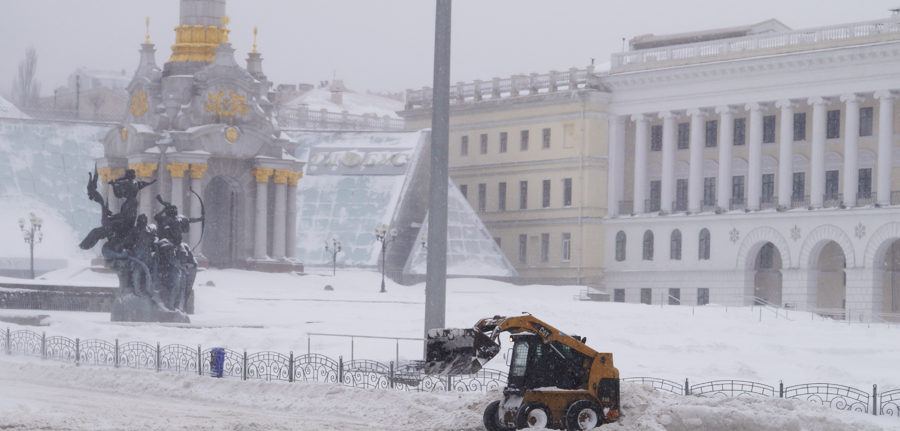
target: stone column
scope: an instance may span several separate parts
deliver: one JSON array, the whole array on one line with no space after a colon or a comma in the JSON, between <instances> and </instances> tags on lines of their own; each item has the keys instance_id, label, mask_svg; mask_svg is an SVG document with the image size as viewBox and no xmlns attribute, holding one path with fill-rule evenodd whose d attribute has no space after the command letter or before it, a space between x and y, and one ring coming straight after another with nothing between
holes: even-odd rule
<instances>
[{"instance_id":1,"label":"stone column","mask_svg":"<svg viewBox=\"0 0 900 431\"><path fill-rule=\"evenodd\" d=\"M146 214L151 224L153 221L152 205L156 195L152 194L153 186L149 186L140 191L138 196L139 204L138 214ZM135 170L136 178L141 181L149 182L153 181L154 174L158 167L157 163L142 162L129 165L129 169Z\"/></svg>"},{"instance_id":2,"label":"stone column","mask_svg":"<svg viewBox=\"0 0 900 431\"><path fill-rule=\"evenodd\" d=\"M781 108L781 129L779 145L778 204L779 205L790 210L792 204L793 166L794 117L794 105L790 100L784 99L776 102L776 107Z\"/></svg>"},{"instance_id":3,"label":"stone column","mask_svg":"<svg viewBox=\"0 0 900 431\"><path fill-rule=\"evenodd\" d=\"M625 127L625 117L619 116L614 116L609 120L608 141L608 170L607 215L612 216L618 216L620 210L619 203L622 199L623 193L624 171L624 149Z\"/></svg>"},{"instance_id":4,"label":"stone column","mask_svg":"<svg viewBox=\"0 0 900 431\"><path fill-rule=\"evenodd\" d=\"M857 198L859 177L858 158L859 124L859 103L861 99L852 93L841 95L840 100L845 103L846 116L845 121L844 154L843 191L843 204L850 207L857 206Z\"/></svg>"},{"instance_id":5,"label":"stone column","mask_svg":"<svg viewBox=\"0 0 900 431\"><path fill-rule=\"evenodd\" d=\"M205 172L209 166L205 164L192 164L190 166L191 187L197 194L202 194L202 180ZM195 225L189 231L191 246L198 245L194 252L195 256L200 257L202 255L203 244L199 244L203 230ZM189 198L190 202L189 209L190 213L189 217L194 218L199 218L202 214L200 201L197 196L191 193Z\"/></svg>"},{"instance_id":6,"label":"stone column","mask_svg":"<svg viewBox=\"0 0 900 431\"><path fill-rule=\"evenodd\" d=\"M285 257L293 261L296 257L297 221L297 189L298 181L302 176L302 172L293 172L288 176L287 185L287 220Z\"/></svg>"},{"instance_id":7,"label":"stone column","mask_svg":"<svg viewBox=\"0 0 900 431\"><path fill-rule=\"evenodd\" d=\"M649 143L648 138L648 119L642 114L634 114L631 119L636 123L635 140L634 183L633 198L634 212L637 214L646 212L644 205L647 192L647 156Z\"/></svg>"},{"instance_id":8,"label":"stone column","mask_svg":"<svg viewBox=\"0 0 900 431\"><path fill-rule=\"evenodd\" d=\"M189 169L189 164L185 163L167 163L166 166L170 173L172 178L172 192L170 198L170 203L176 206L181 214L186 214L185 208L183 206L184 189L183 184L185 172Z\"/></svg>"},{"instance_id":9,"label":"stone column","mask_svg":"<svg viewBox=\"0 0 900 431\"><path fill-rule=\"evenodd\" d=\"M273 238L273 250L272 257L277 260L285 260L286 230L287 185L288 177L291 172L290 170L276 169L274 172L274 183L275 190Z\"/></svg>"},{"instance_id":10,"label":"stone column","mask_svg":"<svg viewBox=\"0 0 900 431\"><path fill-rule=\"evenodd\" d=\"M880 100L879 110L878 148L877 159L877 202L881 205L891 205L892 179L892 163L894 104L895 95L888 90L875 92L875 98Z\"/></svg>"},{"instance_id":11,"label":"stone column","mask_svg":"<svg viewBox=\"0 0 900 431\"><path fill-rule=\"evenodd\" d=\"M661 200L660 207L661 211L672 212L675 192L674 165L676 138L676 116L670 111L664 111L659 113L659 118L663 119L662 154Z\"/></svg>"},{"instance_id":12,"label":"stone column","mask_svg":"<svg viewBox=\"0 0 900 431\"><path fill-rule=\"evenodd\" d=\"M732 108L726 105L716 107L716 113L720 114L719 135L719 165L717 199L717 206L725 210L730 210L730 201L732 197L732 165L733 143L733 118L734 112Z\"/></svg>"},{"instance_id":13,"label":"stone column","mask_svg":"<svg viewBox=\"0 0 900 431\"><path fill-rule=\"evenodd\" d=\"M267 222L267 211L268 183L274 172L274 169L256 168L251 171L255 177L257 183L255 213L255 218L254 259L267 259L267 231L268 227Z\"/></svg>"},{"instance_id":14,"label":"stone column","mask_svg":"<svg viewBox=\"0 0 900 431\"><path fill-rule=\"evenodd\" d=\"M691 116L690 135L690 165L688 191L688 210L693 213L700 212L703 193L702 162L703 163L702 155L704 144L704 120L706 117L706 112L699 109L690 109L687 114Z\"/></svg>"},{"instance_id":15,"label":"stone column","mask_svg":"<svg viewBox=\"0 0 900 431\"><path fill-rule=\"evenodd\" d=\"M745 106L746 111L750 111L749 126L749 141L748 174L746 179L747 197L746 208L752 210L760 210L761 186L761 153L763 137L763 123L760 103L752 102Z\"/></svg>"},{"instance_id":16,"label":"stone column","mask_svg":"<svg viewBox=\"0 0 900 431\"><path fill-rule=\"evenodd\" d=\"M824 200L825 176L824 160L827 118L826 115L826 100L818 96L809 98L808 103L813 106L812 138L812 142L810 166L810 205L815 208L822 208Z\"/></svg>"}]
</instances>

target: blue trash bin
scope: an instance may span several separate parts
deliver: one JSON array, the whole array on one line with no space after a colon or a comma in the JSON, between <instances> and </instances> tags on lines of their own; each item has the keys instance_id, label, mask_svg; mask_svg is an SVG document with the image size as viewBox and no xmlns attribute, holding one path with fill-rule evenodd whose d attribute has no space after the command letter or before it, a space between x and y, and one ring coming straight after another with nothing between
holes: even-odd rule
<instances>
[{"instance_id":1,"label":"blue trash bin","mask_svg":"<svg viewBox=\"0 0 900 431\"><path fill-rule=\"evenodd\" d=\"M211 348L210 367L212 377L221 378L223 377L224 364L225 358L225 348Z\"/></svg>"}]
</instances>

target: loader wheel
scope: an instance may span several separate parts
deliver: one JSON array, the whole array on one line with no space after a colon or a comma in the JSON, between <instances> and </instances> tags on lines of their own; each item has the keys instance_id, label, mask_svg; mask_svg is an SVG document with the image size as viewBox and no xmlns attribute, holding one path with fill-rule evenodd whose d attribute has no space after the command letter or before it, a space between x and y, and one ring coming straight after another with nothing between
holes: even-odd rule
<instances>
[{"instance_id":1,"label":"loader wheel","mask_svg":"<svg viewBox=\"0 0 900 431\"><path fill-rule=\"evenodd\" d=\"M520 407L516 416L516 425L517 429L532 428L539 428L537 429L549 428L553 422L552 415L549 408L545 404L538 402L530 402L524 404Z\"/></svg>"},{"instance_id":2,"label":"loader wheel","mask_svg":"<svg viewBox=\"0 0 900 431\"><path fill-rule=\"evenodd\" d=\"M587 400L579 400L571 404L566 413L566 429L569 431L585 431L593 429L600 426L603 421L602 410L595 404Z\"/></svg>"},{"instance_id":3,"label":"loader wheel","mask_svg":"<svg viewBox=\"0 0 900 431\"><path fill-rule=\"evenodd\" d=\"M500 425L499 416L499 409L500 401L498 400L490 403L484 411L483 420L484 425L487 431L506 431L510 429Z\"/></svg>"}]
</instances>

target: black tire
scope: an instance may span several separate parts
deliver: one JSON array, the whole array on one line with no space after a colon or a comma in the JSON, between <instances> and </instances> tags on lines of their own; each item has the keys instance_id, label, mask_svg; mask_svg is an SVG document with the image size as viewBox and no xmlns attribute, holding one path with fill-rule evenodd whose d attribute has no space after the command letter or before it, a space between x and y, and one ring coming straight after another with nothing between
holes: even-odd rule
<instances>
[{"instance_id":1,"label":"black tire","mask_svg":"<svg viewBox=\"0 0 900 431\"><path fill-rule=\"evenodd\" d=\"M587 400L579 400L572 403L567 410L565 421L567 431L587 431L601 426L604 418L602 409L595 404Z\"/></svg>"},{"instance_id":2,"label":"black tire","mask_svg":"<svg viewBox=\"0 0 900 431\"><path fill-rule=\"evenodd\" d=\"M486 408L484 412L483 418L483 422L485 427L487 431L505 431L508 429L501 426L499 420L499 409L500 401L498 400L490 403Z\"/></svg>"},{"instance_id":3,"label":"black tire","mask_svg":"<svg viewBox=\"0 0 900 431\"><path fill-rule=\"evenodd\" d=\"M516 429L537 428L549 428L553 426L553 418L550 410L545 404L538 402L529 402L522 405L518 410L516 417Z\"/></svg>"}]
</instances>

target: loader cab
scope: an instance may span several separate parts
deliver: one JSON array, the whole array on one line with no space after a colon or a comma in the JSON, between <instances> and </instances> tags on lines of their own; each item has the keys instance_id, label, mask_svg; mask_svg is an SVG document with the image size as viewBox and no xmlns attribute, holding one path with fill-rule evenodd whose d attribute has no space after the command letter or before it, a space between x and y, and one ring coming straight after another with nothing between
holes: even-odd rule
<instances>
[{"instance_id":1,"label":"loader cab","mask_svg":"<svg viewBox=\"0 0 900 431\"><path fill-rule=\"evenodd\" d=\"M508 390L522 393L526 390L551 387L562 389L578 389L587 382L587 376L585 372L585 356L578 352L556 341L545 343L541 337L531 334L512 335L513 346L508 377Z\"/></svg>"}]
</instances>

